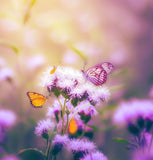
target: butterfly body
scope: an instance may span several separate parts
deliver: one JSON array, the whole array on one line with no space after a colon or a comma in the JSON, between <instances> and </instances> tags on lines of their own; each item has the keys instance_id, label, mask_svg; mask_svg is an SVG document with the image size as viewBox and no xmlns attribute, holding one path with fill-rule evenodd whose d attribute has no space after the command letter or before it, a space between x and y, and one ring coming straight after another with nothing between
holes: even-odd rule
<instances>
[{"instance_id":1,"label":"butterfly body","mask_svg":"<svg viewBox=\"0 0 153 160\"><path fill-rule=\"evenodd\" d=\"M46 102L46 98L41 94L34 92L27 92L27 94L29 98L32 105L36 108L41 108L44 104Z\"/></svg>"},{"instance_id":2,"label":"butterfly body","mask_svg":"<svg viewBox=\"0 0 153 160\"><path fill-rule=\"evenodd\" d=\"M106 82L107 78L107 75L111 72L114 67L111 63L107 62L103 62L103 63L98 64L89 68L86 70L82 70L82 72L85 78L92 83L97 86L101 85Z\"/></svg>"}]
</instances>

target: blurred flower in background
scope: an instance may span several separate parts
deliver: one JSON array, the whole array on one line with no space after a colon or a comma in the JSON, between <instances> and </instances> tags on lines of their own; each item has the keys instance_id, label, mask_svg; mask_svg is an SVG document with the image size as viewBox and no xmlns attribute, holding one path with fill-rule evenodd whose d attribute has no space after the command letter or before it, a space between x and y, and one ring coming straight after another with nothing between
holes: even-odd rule
<instances>
[{"instance_id":1,"label":"blurred flower in background","mask_svg":"<svg viewBox=\"0 0 153 160\"><path fill-rule=\"evenodd\" d=\"M58 1L54 0L19 0L1 0L0 11L0 107L0 141L4 143L7 147L7 153L0 145L0 153L7 154L15 159L12 153L16 153L21 149L28 147L37 147L43 151L45 144L35 133L39 135L45 134L56 127L60 130L63 122L59 120L62 109L60 105L54 101L55 95L51 94L50 98L44 106L40 109L34 109L29 102L25 92L34 91L49 96L51 90L57 89L65 96L72 98L73 105L67 102L68 109L71 110L78 101L79 107L84 105L86 101L81 102L86 98L89 103L86 108L80 110L79 115L74 116L74 124L78 123L79 126L84 127L83 121L87 121L92 117L86 129L95 133L93 137L97 146L99 151L95 150L81 158L87 160L91 156L96 160L103 156L102 160L108 159L103 155L107 155L109 160L120 159L128 160L130 153L124 150L122 145L118 145L113 140L113 136L122 136L128 140L129 133L125 130L129 125L134 128L135 126L141 133L142 142L143 133L148 129L150 134L152 134L148 127L152 121L153 73L152 69L153 67L153 24L152 20L153 14L153 4L151 0L141 0L138 2L130 0L105 1L103 0L82 0L62 0ZM97 87L89 82L86 82L81 72L85 63L87 68L102 62L111 62L115 67L114 71L109 77L105 85ZM135 159L147 159L144 154L142 157L139 150L132 154ZM48 119L54 119L54 121L39 121L47 114ZM64 147L65 143L57 136L54 141L59 141ZM56 72L53 74L49 74L53 68L48 66L56 66ZM60 102L64 102L59 95ZM63 120L67 120L66 113ZM48 67L44 74L41 73ZM71 112L74 113L78 106ZM114 124L119 127L114 129ZM3 128L8 128L6 133ZM59 157L64 159L64 156L59 155ZM1 160L9 158L5 156ZM58 122L57 126L53 124ZM99 102L103 102L103 105ZM100 105L95 107L94 105Z\"/></svg>"}]
</instances>

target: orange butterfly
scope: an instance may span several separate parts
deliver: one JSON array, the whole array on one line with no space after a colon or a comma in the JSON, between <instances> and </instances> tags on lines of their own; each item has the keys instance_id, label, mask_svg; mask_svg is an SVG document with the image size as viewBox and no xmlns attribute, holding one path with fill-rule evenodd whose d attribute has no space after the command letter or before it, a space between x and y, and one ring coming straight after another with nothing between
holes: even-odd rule
<instances>
[{"instance_id":1,"label":"orange butterfly","mask_svg":"<svg viewBox=\"0 0 153 160\"><path fill-rule=\"evenodd\" d=\"M72 118L69 124L68 130L70 134L75 134L77 132L78 128L78 126L76 120Z\"/></svg>"},{"instance_id":2,"label":"orange butterfly","mask_svg":"<svg viewBox=\"0 0 153 160\"><path fill-rule=\"evenodd\" d=\"M46 102L46 98L41 94L34 92L27 92L27 96L28 96L32 105L36 108L41 108L44 104Z\"/></svg>"},{"instance_id":3,"label":"orange butterfly","mask_svg":"<svg viewBox=\"0 0 153 160\"><path fill-rule=\"evenodd\" d=\"M54 74L57 68L57 67L54 66L52 70L51 69L50 74Z\"/></svg>"}]
</instances>

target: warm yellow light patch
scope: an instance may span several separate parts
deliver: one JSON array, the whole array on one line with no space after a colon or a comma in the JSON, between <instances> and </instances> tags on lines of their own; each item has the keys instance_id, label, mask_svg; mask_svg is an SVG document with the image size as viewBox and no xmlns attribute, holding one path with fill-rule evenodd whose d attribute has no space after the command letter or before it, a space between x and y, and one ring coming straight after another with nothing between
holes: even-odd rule
<instances>
[{"instance_id":1,"label":"warm yellow light patch","mask_svg":"<svg viewBox=\"0 0 153 160\"><path fill-rule=\"evenodd\" d=\"M50 72L50 74L54 74L56 70L56 69L55 65L54 67Z\"/></svg>"},{"instance_id":2,"label":"warm yellow light patch","mask_svg":"<svg viewBox=\"0 0 153 160\"><path fill-rule=\"evenodd\" d=\"M68 130L70 134L75 134L76 133L78 128L77 123L74 119L71 119Z\"/></svg>"}]
</instances>

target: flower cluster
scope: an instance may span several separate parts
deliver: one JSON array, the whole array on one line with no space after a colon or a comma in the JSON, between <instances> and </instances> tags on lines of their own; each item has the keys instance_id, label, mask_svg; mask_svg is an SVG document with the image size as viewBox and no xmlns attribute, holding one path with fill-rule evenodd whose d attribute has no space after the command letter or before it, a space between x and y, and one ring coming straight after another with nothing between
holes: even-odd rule
<instances>
[{"instance_id":1,"label":"flower cluster","mask_svg":"<svg viewBox=\"0 0 153 160\"><path fill-rule=\"evenodd\" d=\"M83 160L93 160L91 159L96 160L107 160L107 157L102 153L98 151L88 154L82 158L80 159Z\"/></svg>"},{"instance_id":2,"label":"flower cluster","mask_svg":"<svg viewBox=\"0 0 153 160\"><path fill-rule=\"evenodd\" d=\"M97 115L96 106L94 106L99 104L107 99L110 93L106 87L99 86L95 86L90 82L86 81L81 71L77 70L67 67L53 67L49 68L43 77L41 85L46 88L49 93L49 97L53 92L56 98L53 102L53 104L49 106L48 111L46 115L47 118L38 122L37 126L35 128L35 134L42 137L47 140L47 145L51 155L56 158L57 155L64 147L67 151L72 153L74 160L82 159L89 159L90 155L95 159L98 159L98 157L102 157L102 160L106 160L107 159L103 154L96 150L97 148L94 143L89 140L89 138L91 139L93 135L93 129L88 126L89 123L92 122L93 117ZM47 150L47 157L49 157L49 153Z\"/></svg>"},{"instance_id":3,"label":"flower cluster","mask_svg":"<svg viewBox=\"0 0 153 160\"><path fill-rule=\"evenodd\" d=\"M153 101L149 100L143 100L133 99L132 101L128 102L122 102L120 106L117 110L115 114L113 119L116 124L124 125L124 124L128 126L130 130L137 134L138 133L143 129L146 129L144 130L149 131L151 128L153 120Z\"/></svg>"},{"instance_id":4,"label":"flower cluster","mask_svg":"<svg viewBox=\"0 0 153 160\"><path fill-rule=\"evenodd\" d=\"M57 97L61 94L68 99L71 99L71 104L72 102L73 106L77 106L79 102L84 101L82 100L87 100L93 105L98 105L101 101L105 101L109 96L110 94L108 89L106 88L108 87L101 87L103 86L98 87L87 81L86 80L83 75L81 71L68 67L62 67L58 66L53 74L49 73L54 69L53 67L49 67L46 72L45 72L42 80L41 85L42 86L47 88L49 92L53 92Z\"/></svg>"},{"instance_id":5,"label":"flower cluster","mask_svg":"<svg viewBox=\"0 0 153 160\"><path fill-rule=\"evenodd\" d=\"M128 128L128 131L132 134L132 138L130 139L129 144L130 148L132 148L134 152L133 155L133 160L137 160L141 159L148 160L153 158L153 146L152 142L153 138L152 134L153 118L153 101L148 99L144 100L137 99L133 99L133 100L126 102L122 102L116 112L113 118L115 124L124 125Z\"/></svg>"},{"instance_id":6,"label":"flower cluster","mask_svg":"<svg viewBox=\"0 0 153 160\"><path fill-rule=\"evenodd\" d=\"M0 155L3 155L5 152L5 147L4 147L6 142L8 138L7 135L7 131L11 129L15 124L17 119L15 113L13 111L9 110L0 109ZM19 160L16 156L12 155L7 155L3 157L2 160Z\"/></svg>"}]
</instances>

